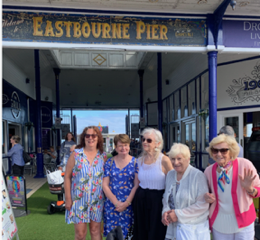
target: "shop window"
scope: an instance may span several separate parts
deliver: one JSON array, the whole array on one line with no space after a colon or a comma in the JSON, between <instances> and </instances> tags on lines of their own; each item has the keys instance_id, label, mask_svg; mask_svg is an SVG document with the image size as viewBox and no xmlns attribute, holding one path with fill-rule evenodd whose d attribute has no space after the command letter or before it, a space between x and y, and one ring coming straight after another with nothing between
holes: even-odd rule
<instances>
[{"instance_id":1,"label":"shop window","mask_svg":"<svg viewBox=\"0 0 260 240\"><path fill-rule=\"evenodd\" d=\"M239 117L226 117L225 120L225 126L228 125L233 127L235 134L236 141L239 142Z\"/></svg>"},{"instance_id":2,"label":"shop window","mask_svg":"<svg viewBox=\"0 0 260 240\"><path fill-rule=\"evenodd\" d=\"M195 98L195 81L192 81L188 86L188 102L189 106L188 109L188 113L189 115L196 114Z\"/></svg>"},{"instance_id":3,"label":"shop window","mask_svg":"<svg viewBox=\"0 0 260 240\"><path fill-rule=\"evenodd\" d=\"M196 124L195 122L191 124L191 149L192 151L196 151L196 134L197 136L196 131Z\"/></svg>"},{"instance_id":4,"label":"shop window","mask_svg":"<svg viewBox=\"0 0 260 240\"><path fill-rule=\"evenodd\" d=\"M207 75L203 75L201 78L201 110L205 110L209 108L209 97L208 93L209 93L208 81L208 77Z\"/></svg>"},{"instance_id":5,"label":"shop window","mask_svg":"<svg viewBox=\"0 0 260 240\"><path fill-rule=\"evenodd\" d=\"M2 154L8 153L7 152L7 143L6 128L6 122L4 121L2 121Z\"/></svg>"},{"instance_id":6,"label":"shop window","mask_svg":"<svg viewBox=\"0 0 260 240\"><path fill-rule=\"evenodd\" d=\"M182 118L181 117L180 114L181 116L180 111L180 104L179 95L179 91L178 91L174 93L174 109L175 115L174 113L175 120L178 119Z\"/></svg>"},{"instance_id":7,"label":"shop window","mask_svg":"<svg viewBox=\"0 0 260 240\"><path fill-rule=\"evenodd\" d=\"M188 111L187 96L187 88L185 85L182 89L181 87L181 116L183 117L187 117L188 115Z\"/></svg>"},{"instance_id":8,"label":"shop window","mask_svg":"<svg viewBox=\"0 0 260 240\"><path fill-rule=\"evenodd\" d=\"M163 122L165 123L169 122L167 120L167 100L166 98L163 102Z\"/></svg>"},{"instance_id":9,"label":"shop window","mask_svg":"<svg viewBox=\"0 0 260 240\"><path fill-rule=\"evenodd\" d=\"M168 121L171 122L174 120L174 107L173 103L174 105L173 95L174 94L170 95L169 100L169 108Z\"/></svg>"},{"instance_id":10,"label":"shop window","mask_svg":"<svg viewBox=\"0 0 260 240\"><path fill-rule=\"evenodd\" d=\"M197 99L196 98L197 104L197 113L199 113L200 109L200 98L201 94L200 87L200 78L199 76L196 80L196 85Z\"/></svg>"}]
</instances>

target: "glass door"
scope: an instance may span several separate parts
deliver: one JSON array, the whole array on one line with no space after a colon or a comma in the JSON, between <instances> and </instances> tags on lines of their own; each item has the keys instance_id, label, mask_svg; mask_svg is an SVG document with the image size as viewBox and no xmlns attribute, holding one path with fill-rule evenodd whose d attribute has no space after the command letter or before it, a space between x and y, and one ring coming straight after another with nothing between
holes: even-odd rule
<instances>
[{"instance_id":1,"label":"glass door","mask_svg":"<svg viewBox=\"0 0 260 240\"><path fill-rule=\"evenodd\" d=\"M232 111L224 111L222 112L218 112L218 132L220 128L226 125L233 127L235 133L235 137L238 143L240 143L241 146L244 147L243 136L243 114L242 112Z\"/></svg>"}]
</instances>

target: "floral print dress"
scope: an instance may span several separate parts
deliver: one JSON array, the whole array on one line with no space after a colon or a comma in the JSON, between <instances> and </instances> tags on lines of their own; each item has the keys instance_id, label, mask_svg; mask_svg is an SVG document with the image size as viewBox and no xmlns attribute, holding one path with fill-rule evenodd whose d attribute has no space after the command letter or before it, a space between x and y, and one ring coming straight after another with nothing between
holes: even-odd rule
<instances>
[{"instance_id":1,"label":"floral print dress","mask_svg":"<svg viewBox=\"0 0 260 240\"><path fill-rule=\"evenodd\" d=\"M104 195L102 189L102 183L104 171L104 159L106 156L105 152L102 154L98 151L96 156L93 161L92 165L90 165L88 159L82 149L75 149L75 165L72 172L72 176L71 195L73 203L70 211L66 210L65 219L68 224L72 223L76 224L83 223L89 223L91 220L97 222L101 222L104 203Z\"/></svg>"},{"instance_id":2,"label":"floral print dress","mask_svg":"<svg viewBox=\"0 0 260 240\"><path fill-rule=\"evenodd\" d=\"M131 191L134 186L135 173L138 173L138 164L135 158L133 157L127 166L122 169L117 168L115 162L111 160L111 158L106 161L104 168L105 170L104 177L110 177L110 181L109 186L112 192L116 197L118 201L125 202ZM115 207L111 201L107 198L105 202L104 211L104 237L106 237L109 232L117 226L121 226L123 233L125 239L130 228L133 224L134 218L133 216L132 205L128 206L124 212L119 212L115 211Z\"/></svg>"}]
</instances>

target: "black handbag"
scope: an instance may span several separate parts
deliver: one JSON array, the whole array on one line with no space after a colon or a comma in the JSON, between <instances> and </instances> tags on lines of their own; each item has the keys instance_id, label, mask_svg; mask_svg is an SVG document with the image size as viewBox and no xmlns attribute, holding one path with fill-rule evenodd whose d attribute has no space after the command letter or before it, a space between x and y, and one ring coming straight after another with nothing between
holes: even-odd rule
<instances>
[{"instance_id":1,"label":"black handbag","mask_svg":"<svg viewBox=\"0 0 260 240\"><path fill-rule=\"evenodd\" d=\"M107 236L106 240L124 240L124 238L121 227L119 226L117 226L117 227L110 231Z\"/></svg>"}]
</instances>

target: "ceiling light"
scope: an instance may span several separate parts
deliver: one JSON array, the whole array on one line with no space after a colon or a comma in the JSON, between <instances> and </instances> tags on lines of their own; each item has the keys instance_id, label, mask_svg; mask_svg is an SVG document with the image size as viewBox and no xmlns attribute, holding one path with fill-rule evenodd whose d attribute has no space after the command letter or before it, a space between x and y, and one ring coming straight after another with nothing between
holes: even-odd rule
<instances>
[{"instance_id":1,"label":"ceiling light","mask_svg":"<svg viewBox=\"0 0 260 240\"><path fill-rule=\"evenodd\" d=\"M198 4L202 4L207 3L207 0L200 0L196 3Z\"/></svg>"},{"instance_id":2,"label":"ceiling light","mask_svg":"<svg viewBox=\"0 0 260 240\"><path fill-rule=\"evenodd\" d=\"M230 5L232 8L232 10L235 10L236 2L236 0L231 0Z\"/></svg>"}]
</instances>

